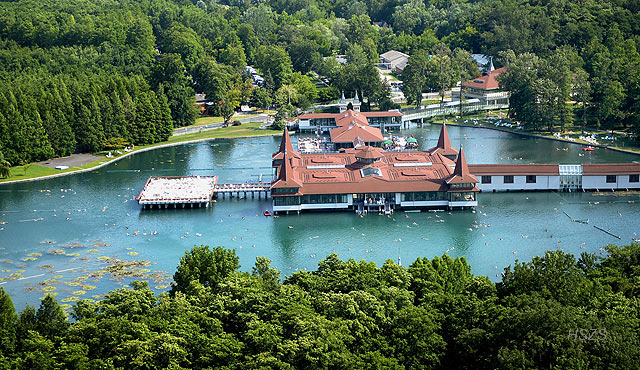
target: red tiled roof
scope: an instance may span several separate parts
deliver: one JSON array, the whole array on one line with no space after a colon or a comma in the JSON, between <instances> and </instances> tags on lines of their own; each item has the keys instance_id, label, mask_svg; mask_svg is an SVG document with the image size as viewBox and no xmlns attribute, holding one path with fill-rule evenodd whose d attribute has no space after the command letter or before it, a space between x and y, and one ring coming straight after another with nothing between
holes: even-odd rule
<instances>
[{"instance_id":1,"label":"red tiled roof","mask_svg":"<svg viewBox=\"0 0 640 370\"><path fill-rule=\"evenodd\" d=\"M291 187L298 188L303 185L295 178L297 177L296 173L293 169L291 164L292 158L285 152L284 158L279 170L278 177L275 182L270 186L273 188L286 188Z\"/></svg>"},{"instance_id":2,"label":"red tiled roof","mask_svg":"<svg viewBox=\"0 0 640 370\"><path fill-rule=\"evenodd\" d=\"M476 176L487 175L559 175L559 164L471 164L469 167L469 171Z\"/></svg>"},{"instance_id":3,"label":"red tiled roof","mask_svg":"<svg viewBox=\"0 0 640 370\"><path fill-rule=\"evenodd\" d=\"M446 127L446 124L443 123L437 145L435 147L428 149L431 154L439 153L445 156L450 155L457 155L458 151L452 147L450 141Z\"/></svg>"},{"instance_id":4,"label":"red tiled roof","mask_svg":"<svg viewBox=\"0 0 640 370\"><path fill-rule=\"evenodd\" d=\"M461 85L468 87L485 90L494 90L499 88L499 83L495 78L506 71L506 67L502 67L494 70L486 75L465 82Z\"/></svg>"},{"instance_id":5,"label":"red tiled roof","mask_svg":"<svg viewBox=\"0 0 640 370\"><path fill-rule=\"evenodd\" d=\"M272 160L277 160L283 158L285 153L287 153L293 157L300 158L300 154L294 150L292 144L289 133L287 128L285 127L282 138L280 146L278 151L272 154Z\"/></svg>"},{"instance_id":6,"label":"red tiled roof","mask_svg":"<svg viewBox=\"0 0 640 370\"><path fill-rule=\"evenodd\" d=\"M352 142L358 138L366 142L379 142L383 141L383 136L380 129L366 125L356 124L351 124L351 125L334 128L330 131L331 141L337 143Z\"/></svg>"},{"instance_id":7,"label":"red tiled roof","mask_svg":"<svg viewBox=\"0 0 640 370\"><path fill-rule=\"evenodd\" d=\"M355 157L357 158L368 159L377 159L382 157L383 155L383 149L367 146L366 146L358 148L355 152Z\"/></svg>"},{"instance_id":8,"label":"red tiled roof","mask_svg":"<svg viewBox=\"0 0 640 370\"><path fill-rule=\"evenodd\" d=\"M601 163L597 164L582 164L583 175L625 175L640 174L640 163Z\"/></svg>"},{"instance_id":9,"label":"red tiled roof","mask_svg":"<svg viewBox=\"0 0 640 370\"><path fill-rule=\"evenodd\" d=\"M363 112L356 112L352 110L347 110L346 112L340 113L310 113L302 114L297 118L302 119L335 118L337 126L344 126L354 122L360 123L364 125L368 125L367 117L399 117L403 115L400 111L385 111Z\"/></svg>"},{"instance_id":10,"label":"red tiled roof","mask_svg":"<svg viewBox=\"0 0 640 370\"><path fill-rule=\"evenodd\" d=\"M447 180L447 184L466 183L476 183L478 182L477 178L470 173L467 164L464 154L463 149L461 148L457 158L456 165L453 174Z\"/></svg>"},{"instance_id":11,"label":"red tiled roof","mask_svg":"<svg viewBox=\"0 0 640 370\"><path fill-rule=\"evenodd\" d=\"M335 119L338 126L346 126L351 124L358 123L362 125L368 125L368 122L365 116L359 113L352 110L348 110L345 112L337 115Z\"/></svg>"},{"instance_id":12,"label":"red tiled roof","mask_svg":"<svg viewBox=\"0 0 640 370\"><path fill-rule=\"evenodd\" d=\"M359 149L350 148L341 153L321 154L301 154L301 159L291 158L292 168L285 167L283 177L290 169L296 174L295 181L302 184L297 194L339 194L387 192L447 191L449 187L445 181L453 172L448 160L439 154L433 155L427 152L386 152L379 148ZM380 160L372 164L364 166L356 157L364 152L379 153ZM380 173L367 176L361 170L367 168L377 168ZM274 187L291 187L287 184ZM274 198L281 194L273 194Z\"/></svg>"}]
</instances>

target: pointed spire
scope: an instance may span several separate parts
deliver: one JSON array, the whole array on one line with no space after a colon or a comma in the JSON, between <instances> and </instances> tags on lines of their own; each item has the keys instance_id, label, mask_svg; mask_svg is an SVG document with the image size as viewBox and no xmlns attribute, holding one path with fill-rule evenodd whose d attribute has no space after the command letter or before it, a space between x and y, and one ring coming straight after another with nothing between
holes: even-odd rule
<instances>
[{"instance_id":1,"label":"pointed spire","mask_svg":"<svg viewBox=\"0 0 640 370\"><path fill-rule=\"evenodd\" d=\"M359 106L360 102L358 96L358 92L356 89L354 98L353 102L353 106L354 105L358 104Z\"/></svg>"},{"instance_id":2,"label":"pointed spire","mask_svg":"<svg viewBox=\"0 0 640 370\"><path fill-rule=\"evenodd\" d=\"M469 174L467 163L464 154L462 146L461 145L458 157L456 161L456 165L454 171L454 175L464 177L464 176Z\"/></svg>"},{"instance_id":3,"label":"pointed spire","mask_svg":"<svg viewBox=\"0 0 640 370\"><path fill-rule=\"evenodd\" d=\"M342 91L341 96L339 103L341 105L346 105L347 103L344 95L344 91Z\"/></svg>"},{"instance_id":4,"label":"pointed spire","mask_svg":"<svg viewBox=\"0 0 640 370\"><path fill-rule=\"evenodd\" d=\"M446 123L443 123L439 138L437 145L437 147L442 149L444 150L450 147L451 147L450 141L446 127Z\"/></svg>"},{"instance_id":5,"label":"pointed spire","mask_svg":"<svg viewBox=\"0 0 640 370\"><path fill-rule=\"evenodd\" d=\"M278 176L275 182L273 183L272 188L295 187L300 187L303 185L296 179L295 172L292 166L292 159L287 152L285 152L283 161L278 172Z\"/></svg>"},{"instance_id":6,"label":"pointed spire","mask_svg":"<svg viewBox=\"0 0 640 370\"><path fill-rule=\"evenodd\" d=\"M489 72L491 72L495 70L493 63L493 57L490 57L490 62L489 69L488 67Z\"/></svg>"},{"instance_id":7,"label":"pointed spire","mask_svg":"<svg viewBox=\"0 0 640 370\"><path fill-rule=\"evenodd\" d=\"M281 159L286 154L300 159L300 154L294 150L287 127L285 127L283 134L281 143L278 152L272 154L272 159Z\"/></svg>"},{"instance_id":8,"label":"pointed spire","mask_svg":"<svg viewBox=\"0 0 640 370\"><path fill-rule=\"evenodd\" d=\"M446 123L443 123L439 138L436 146L428 150L432 155L437 152L448 158L452 160L458 155L458 151L454 148L451 145L446 126Z\"/></svg>"},{"instance_id":9,"label":"pointed spire","mask_svg":"<svg viewBox=\"0 0 640 370\"><path fill-rule=\"evenodd\" d=\"M446 181L448 184L457 183L464 183L473 184L478 182L477 178L469 172L469 170L464 154L463 150L461 145L456 162L455 168L453 172L450 176Z\"/></svg>"}]
</instances>

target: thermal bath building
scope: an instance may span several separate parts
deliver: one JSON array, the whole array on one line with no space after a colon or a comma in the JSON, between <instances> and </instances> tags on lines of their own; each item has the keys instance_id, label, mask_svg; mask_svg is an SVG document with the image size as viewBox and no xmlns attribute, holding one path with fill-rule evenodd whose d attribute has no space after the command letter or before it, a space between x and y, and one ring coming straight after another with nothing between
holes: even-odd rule
<instances>
[{"instance_id":1,"label":"thermal bath building","mask_svg":"<svg viewBox=\"0 0 640 370\"><path fill-rule=\"evenodd\" d=\"M369 211L391 213L395 209L437 208L446 209L465 207L473 207L477 205L478 179L470 173L462 150L458 151L453 148L432 148L433 152L387 152L379 148L365 145L332 153L312 153L302 154L294 150L288 131L285 130L279 150L272 155L272 164L276 171L276 175L271 187L274 212L281 212L312 210L353 210L361 213ZM454 162L441 153L451 154L453 150L457 154Z\"/></svg>"}]
</instances>

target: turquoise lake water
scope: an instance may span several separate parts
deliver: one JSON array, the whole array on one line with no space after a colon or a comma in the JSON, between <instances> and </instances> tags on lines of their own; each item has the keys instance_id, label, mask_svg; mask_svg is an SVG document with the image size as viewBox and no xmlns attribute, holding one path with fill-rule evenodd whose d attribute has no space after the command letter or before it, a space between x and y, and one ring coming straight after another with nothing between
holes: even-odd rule
<instances>
[{"instance_id":1,"label":"turquoise lake water","mask_svg":"<svg viewBox=\"0 0 640 370\"><path fill-rule=\"evenodd\" d=\"M257 256L266 256L285 276L299 269L316 269L318 261L334 250L342 258L366 259L381 264L388 258L407 266L418 257L448 255L466 257L476 275L486 275L496 282L502 269L517 260L527 260L548 250L558 248L577 255L584 251L599 254L606 244L627 244L640 233L640 195L618 193L480 193L477 211L396 213L391 217L370 214L363 218L348 212L306 213L275 218L261 216L270 205L270 199L221 199L206 209L164 210L143 211L134 199L150 175L218 175L221 183L271 177L270 155L279 146L279 137L216 140L204 143L186 144L137 154L92 172L36 182L0 186L0 286L9 291L18 309L27 304L37 304L46 291L56 292L58 300L70 303L76 298L99 298L101 294L128 283L132 278L105 273L106 257L127 261L149 261L136 272L160 292L166 290L181 256L196 243L235 248L243 270L250 271ZM540 163L631 162L640 157L601 149L593 152L584 152L576 145L476 128L448 127L453 146L463 145L469 163ZM435 145L441 127L434 125L407 131L416 136L423 150ZM589 225L572 222L563 212L575 219L589 219ZM595 229L593 225L609 230L621 240Z\"/></svg>"}]
</instances>

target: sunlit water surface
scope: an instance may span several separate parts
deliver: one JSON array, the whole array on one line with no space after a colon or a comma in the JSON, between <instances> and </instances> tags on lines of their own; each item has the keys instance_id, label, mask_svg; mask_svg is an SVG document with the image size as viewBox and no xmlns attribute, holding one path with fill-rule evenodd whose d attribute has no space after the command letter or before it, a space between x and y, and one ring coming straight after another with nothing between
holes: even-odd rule
<instances>
[{"instance_id":1,"label":"sunlit water surface","mask_svg":"<svg viewBox=\"0 0 640 370\"><path fill-rule=\"evenodd\" d=\"M318 261L334 250L342 258L366 259L381 264L388 258L407 266L418 257L465 256L475 274L488 276L495 281L503 269L517 260L527 260L548 250L560 249L578 255L584 251L600 255L604 245L629 243L640 230L638 216L640 197L636 194L559 193L553 192L523 193L481 193L477 211L396 213L391 217L370 214L363 218L349 212L308 213L265 218L261 213L270 206L270 201L262 199L220 199L207 209L163 210L143 211L134 199L150 175L218 175L221 182L269 179L271 175L270 154L278 149L279 136L221 140L176 146L137 154L92 172L36 182L0 186L0 286L8 290L19 310L26 304L36 304L47 291L56 293L59 300L69 304L79 298L99 299L101 294L128 283L132 279L145 279L159 292L167 289L180 257L196 243L236 249L243 270L250 271L257 256L266 256L285 276L301 269L315 269ZM548 140L529 138L483 129L448 127L453 146L463 145L469 163L540 163L627 162L640 159L636 156L605 150L582 152L580 146ZM408 131L417 137L422 149L434 146L441 126L428 126ZM141 264L126 267L120 274L105 270L107 257ZM593 225L609 230L621 240L595 229ZM574 219L589 219L589 224L573 223L567 215Z\"/></svg>"}]
</instances>

